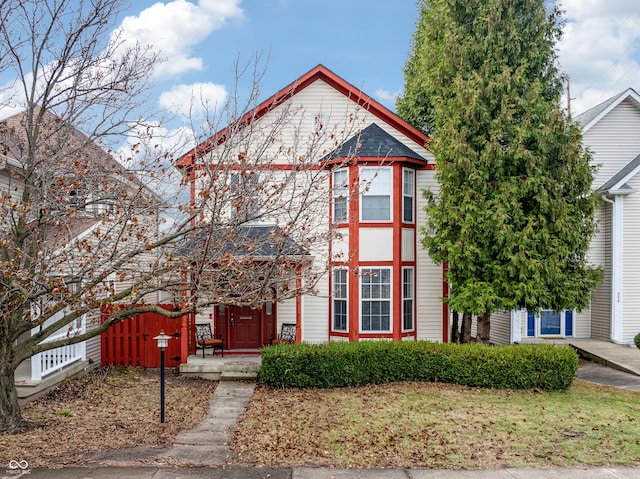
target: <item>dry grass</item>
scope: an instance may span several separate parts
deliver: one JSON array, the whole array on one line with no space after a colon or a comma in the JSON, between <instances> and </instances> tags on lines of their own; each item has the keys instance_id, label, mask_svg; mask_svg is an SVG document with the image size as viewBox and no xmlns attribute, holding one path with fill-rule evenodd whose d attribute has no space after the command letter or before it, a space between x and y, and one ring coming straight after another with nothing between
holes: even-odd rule
<instances>
[{"instance_id":1,"label":"dry grass","mask_svg":"<svg viewBox=\"0 0 640 479\"><path fill-rule=\"evenodd\" d=\"M72 464L82 464L92 455L97 452L141 446L164 447L171 445L179 430L194 427L206 415L208 402L217 383L181 377L171 370L167 371L166 391L165 424L159 422L159 371L129 368L118 368L94 371L79 379L65 382L46 396L25 405L22 409L23 417L32 425L28 431L14 435L0 435L0 464L7 464L12 459L28 461L30 467L59 467Z\"/></svg>"},{"instance_id":2,"label":"dry grass","mask_svg":"<svg viewBox=\"0 0 640 479\"><path fill-rule=\"evenodd\" d=\"M640 465L640 394L578 382L566 393L543 393L488 390L439 384L408 383L335 390L280 390L263 387L257 389L233 445L241 463L274 466L401 467L440 468L488 468L529 466L624 465Z\"/></svg>"},{"instance_id":3,"label":"dry grass","mask_svg":"<svg viewBox=\"0 0 640 479\"><path fill-rule=\"evenodd\" d=\"M334 390L281 390L258 386L232 446L238 454L237 464L245 465L292 466L462 468L489 468L529 466L553 466L640 465L640 394L578 381L566 393L548 393L487 390L440 384L407 383ZM204 417L208 403L216 383L169 374L167 379L166 424L159 424L158 370L114 369L98 371L62 385L51 394L23 407L23 415L34 425L28 432L11 436L0 436L0 465L12 459L27 460L30 467L56 467L87 464L97 452L117 450L110 456L120 458L133 447L165 447L171 445L179 430L193 427Z\"/></svg>"}]
</instances>

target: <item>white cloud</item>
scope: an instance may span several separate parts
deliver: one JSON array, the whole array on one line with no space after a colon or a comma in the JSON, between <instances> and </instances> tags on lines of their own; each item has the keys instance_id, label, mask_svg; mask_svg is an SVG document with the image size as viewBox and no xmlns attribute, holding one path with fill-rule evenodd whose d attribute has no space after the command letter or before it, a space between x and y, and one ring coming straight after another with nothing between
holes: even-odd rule
<instances>
[{"instance_id":1,"label":"white cloud","mask_svg":"<svg viewBox=\"0 0 640 479\"><path fill-rule=\"evenodd\" d=\"M629 87L640 88L640 65L639 61L640 41L640 3L626 0L565 0L562 5L567 21L563 38L558 45L561 69L569 75L571 87L572 113L580 113Z\"/></svg>"},{"instance_id":2,"label":"white cloud","mask_svg":"<svg viewBox=\"0 0 640 479\"><path fill-rule=\"evenodd\" d=\"M374 95L377 100L393 109L393 106L400 93L399 91L395 92L391 92L385 89L380 88L376 90Z\"/></svg>"},{"instance_id":3,"label":"white cloud","mask_svg":"<svg viewBox=\"0 0 640 479\"><path fill-rule=\"evenodd\" d=\"M176 0L166 3L159 2L144 10L137 16L129 16L124 19L118 30L128 45L137 42L144 46L152 45L167 60L156 67L156 76L168 77L195 70L201 70L203 66L203 59L193 55L192 49L204 40L214 31L224 26L228 20L242 18L243 12L239 5L240 0L200 0L197 4L182 0Z\"/></svg>"},{"instance_id":4,"label":"white cloud","mask_svg":"<svg viewBox=\"0 0 640 479\"><path fill-rule=\"evenodd\" d=\"M208 82L204 83L198 82L188 85L177 85L166 91L161 94L158 101L161 106L170 112L182 115L187 118L192 117L201 118L206 111L212 112L221 108L226 101L228 95L224 86Z\"/></svg>"}]
</instances>

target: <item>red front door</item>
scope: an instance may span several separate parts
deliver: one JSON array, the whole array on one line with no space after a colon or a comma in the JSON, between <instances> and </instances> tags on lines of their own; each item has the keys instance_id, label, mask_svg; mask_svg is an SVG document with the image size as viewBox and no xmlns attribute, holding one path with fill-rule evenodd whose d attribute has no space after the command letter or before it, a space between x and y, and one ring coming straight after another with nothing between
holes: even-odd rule
<instances>
[{"instance_id":1,"label":"red front door","mask_svg":"<svg viewBox=\"0 0 640 479\"><path fill-rule=\"evenodd\" d=\"M253 349L261 347L261 310L237 306L239 307L232 307L230 311L230 349Z\"/></svg>"}]
</instances>

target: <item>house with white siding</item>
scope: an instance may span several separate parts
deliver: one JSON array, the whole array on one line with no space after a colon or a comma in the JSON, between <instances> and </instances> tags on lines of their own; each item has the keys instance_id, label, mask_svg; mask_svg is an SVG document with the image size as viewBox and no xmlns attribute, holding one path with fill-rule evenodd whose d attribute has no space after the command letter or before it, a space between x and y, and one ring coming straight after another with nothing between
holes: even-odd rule
<instances>
[{"instance_id":1,"label":"house with white siding","mask_svg":"<svg viewBox=\"0 0 640 479\"><path fill-rule=\"evenodd\" d=\"M605 277L592 296L590 308L584 311L542 311L537 315L523 310L497 314L492 321L492 341L499 343L514 343L540 339L551 339L590 338L632 346L634 337L640 330L640 212L640 95L630 88L575 117L583 129L583 143L593 154L593 165L596 169L593 187L601 195L603 202L596 216L598 231L590 247L589 258L592 263L602 267Z\"/></svg>"},{"instance_id":2,"label":"house with white siding","mask_svg":"<svg viewBox=\"0 0 640 479\"><path fill-rule=\"evenodd\" d=\"M308 252L314 267L328 271L317 284L316 292L283 299L274 294L273 301L253 309L246 306L218 304L198 313L197 322L209 322L216 334L224 339L225 352L256 350L270 343L284 324L295 324L297 342L357 341L371 339L448 341L450 317L445 298L448 290L442 265L434 264L420 242L420 229L425 220L423 190L428 189L437 194L434 159L426 148L427 136L320 64L251 111L240 123L261 122L272 124L285 107L295 112L278 149L305 136L300 134L317 132L319 121L324 131L344 131L344 118L355 119L353 129L343 136L330 134L331 141L316 159L316 164L331 171L323 191L329 196L322 225L335 233L327 246ZM630 345L640 329L640 295L634 294L640 284L640 165L640 96L630 89L580 115L577 119L583 126L584 144L591 150L596 171L594 185L604 201L597 214L598 232L589 251L590 260L604 269L604 280L595 291L589 308L582 311L505 311L492 314L491 342L498 344L590 338ZM180 158L176 164L192 184L192 195L197 196L200 189L195 172L216 166L212 148L224 148L225 134L218 133ZM287 166L284 158L277 168Z\"/></svg>"},{"instance_id":3,"label":"house with white siding","mask_svg":"<svg viewBox=\"0 0 640 479\"><path fill-rule=\"evenodd\" d=\"M321 143L310 167L328 171L322 187L314 188L327 199L319 223L331 233L326 244L315 244L307 249L307 268L316 268L318 279L313 292L292 297L280 298L275 287L273 300L254 308L239 304L217 304L200 312L196 322L210 322L215 333L223 339L226 352L254 350L269 344L285 324L295 324L296 341L314 343L376 339L448 341L448 315L447 305L441 301L447 292L442 266L433 263L420 243L420 228L424 221L422 191L426 188L437 189L434 179L434 159L425 147L427 136L322 65L318 65L252 110L237 123L243 125L272 125L285 115L290 120L276 128L278 133L252 136L270 139L265 149L273 148L270 168L285 170L291 167L291 159L279 153L297 147L299 151L311 151L303 142ZM224 129L177 160L177 166L191 183L192 199L199 198L202 189L198 179L198 171L217 171L221 151L242 157L246 154L228 147ZM278 227L276 217L272 223L258 223L243 227L263 228Z\"/></svg>"},{"instance_id":4,"label":"house with white siding","mask_svg":"<svg viewBox=\"0 0 640 479\"><path fill-rule=\"evenodd\" d=\"M103 259L106 263L115 243L99 229L117 231L113 226L119 221L114 217L117 201L127 197L131 202L155 197L153 193L141 184L104 150L79 131L63 126L61 120L46 112L42 121L42 140L37 147L46 153L38 154L37 162L27 160L24 123L26 113L19 113L0 122L0 196L11 199L11 203L27 209L49 209L49 219L44 228L38 254L46 258L44 276L74 279L67 282L72 293L78 282L89 281L94 268L98 275ZM16 370L16 385L19 397L27 397L38 393L74 374L101 365L101 340L99 335L84 342L59 347L39 353L22 362ZM100 311L93 311L82 315L42 341L52 342L83 333L100 324ZM31 306L31 316L36 323L43 310L59 303L61 296L40 291ZM124 266L122 275L111 274L104 283L93 290L123 291L131 282L131 274L124 274ZM21 336L18 341L24 341L73 311L71 304ZM37 164L40 169L32 175L40 180L32 180L32 200L26 203L22 197L30 164ZM157 217L149 207L149 216L141 215L135 222L148 224L148 230L152 237L157 237ZM11 229L11 210L5 202L0 228ZM90 263L89 273L83 272L83 263Z\"/></svg>"}]
</instances>

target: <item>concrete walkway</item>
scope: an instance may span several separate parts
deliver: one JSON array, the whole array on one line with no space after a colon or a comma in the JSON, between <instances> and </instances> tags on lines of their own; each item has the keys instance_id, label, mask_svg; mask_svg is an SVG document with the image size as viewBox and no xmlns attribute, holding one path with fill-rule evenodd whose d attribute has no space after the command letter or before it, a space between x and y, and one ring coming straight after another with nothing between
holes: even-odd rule
<instances>
[{"instance_id":1,"label":"concrete walkway","mask_svg":"<svg viewBox=\"0 0 640 479\"><path fill-rule=\"evenodd\" d=\"M233 439L233 434L250 400L255 388L255 382L227 381L220 381L209 402L209 411L207 416L196 428L179 433L172 447L160 456L168 458L198 466L222 466L235 457L229 447Z\"/></svg>"}]
</instances>

